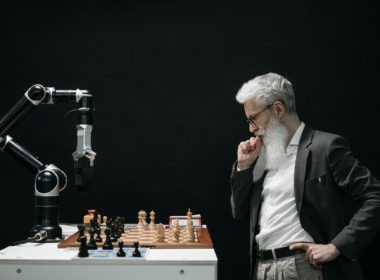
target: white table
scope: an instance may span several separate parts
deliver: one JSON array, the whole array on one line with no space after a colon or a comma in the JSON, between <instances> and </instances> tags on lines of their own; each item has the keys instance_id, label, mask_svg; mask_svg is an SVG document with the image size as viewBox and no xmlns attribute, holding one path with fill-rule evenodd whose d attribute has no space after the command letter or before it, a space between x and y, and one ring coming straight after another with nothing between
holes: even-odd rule
<instances>
[{"instance_id":1,"label":"white table","mask_svg":"<svg viewBox=\"0 0 380 280\"><path fill-rule=\"evenodd\" d=\"M57 243L29 243L21 245L8 247L0 251L0 280L26 279L29 280L33 279L40 280L46 279L53 280L72 280L77 279L106 280L131 279L142 280L144 279L155 280L163 279L168 280L175 279L188 280L192 279L199 280L217 280L217 258L214 249L150 249L145 258L137 260L121 258L103 259L77 258L78 249L73 248L57 249Z\"/></svg>"}]
</instances>

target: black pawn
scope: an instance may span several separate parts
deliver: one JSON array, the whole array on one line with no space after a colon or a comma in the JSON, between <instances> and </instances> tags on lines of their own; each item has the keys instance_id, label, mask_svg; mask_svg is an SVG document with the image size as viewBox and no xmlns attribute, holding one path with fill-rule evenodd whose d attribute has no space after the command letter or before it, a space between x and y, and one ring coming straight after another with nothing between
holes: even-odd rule
<instances>
[{"instance_id":1,"label":"black pawn","mask_svg":"<svg viewBox=\"0 0 380 280\"><path fill-rule=\"evenodd\" d=\"M124 245L123 241L119 241L118 243L119 247L119 251L117 253L117 257L125 257L126 255L125 251L123 249L123 245Z\"/></svg>"},{"instance_id":2,"label":"black pawn","mask_svg":"<svg viewBox=\"0 0 380 280\"><path fill-rule=\"evenodd\" d=\"M87 244L87 238L84 236L82 236L80 240L80 246L79 250L78 257L87 257L89 256Z\"/></svg>"},{"instance_id":3,"label":"black pawn","mask_svg":"<svg viewBox=\"0 0 380 280\"><path fill-rule=\"evenodd\" d=\"M96 230L97 235L95 239L96 242L102 242L103 241L100 235L101 235L101 230L102 229L98 228Z\"/></svg>"},{"instance_id":4,"label":"black pawn","mask_svg":"<svg viewBox=\"0 0 380 280\"><path fill-rule=\"evenodd\" d=\"M88 249L92 250L96 250L97 248L97 244L95 242L94 238L95 230L94 228L90 228L90 240L87 246L88 248Z\"/></svg>"},{"instance_id":5,"label":"black pawn","mask_svg":"<svg viewBox=\"0 0 380 280\"><path fill-rule=\"evenodd\" d=\"M138 250L139 242L134 242L134 245L135 249L132 255L134 257L141 257L141 252Z\"/></svg>"},{"instance_id":6,"label":"black pawn","mask_svg":"<svg viewBox=\"0 0 380 280\"><path fill-rule=\"evenodd\" d=\"M113 248L113 247L110 237L110 229L108 228L107 227L105 231L106 235L106 239L102 247L105 250L112 250Z\"/></svg>"},{"instance_id":7,"label":"black pawn","mask_svg":"<svg viewBox=\"0 0 380 280\"><path fill-rule=\"evenodd\" d=\"M94 219L94 227L97 233L98 228L100 231L100 226L97 219L97 215L95 219L95 215L93 221ZM98 213L97 214L98 216Z\"/></svg>"},{"instance_id":8,"label":"black pawn","mask_svg":"<svg viewBox=\"0 0 380 280\"><path fill-rule=\"evenodd\" d=\"M85 231L85 227L84 224L78 224L77 226L79 231L79 235L77 239L77 242L80 242L81 241L81 237L85 236L84 231Z\"/></svg>"}]
</instances>

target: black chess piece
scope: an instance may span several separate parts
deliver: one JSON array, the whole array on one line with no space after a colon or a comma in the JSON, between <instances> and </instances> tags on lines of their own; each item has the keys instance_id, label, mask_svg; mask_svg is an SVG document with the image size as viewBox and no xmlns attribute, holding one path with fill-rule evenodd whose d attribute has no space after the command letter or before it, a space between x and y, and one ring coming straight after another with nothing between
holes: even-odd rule
<instances>
[{"instance_id":1,"label":"black chess piece","mask_svg":"<svg viewBox=\"0 0 380 280\"><path fill-rule=\"evenodd\" d=\"M95 223L97 223L98 215L99 214L98 210L95 209L95 211L93 215L94 215L93 218Z\"/></svg>"},{"instance_id":2,"label":"black chess piece","mask_svg":"<svg viewBox=\"0 0 380 280\"><path fill-rule=\"evenodd\" d=\"M116 223L112 223L111 226L110 230L111 228L110 238L111 242L117 242L118 238L119 238L117 229L117 225Z\"/></svg>"},{"instance_id":3,"label":"black chess piece","mask_svg":"<svg viewBox=\"0 0 380 280\"><path fill-rule=\"evenodd\" d=\"M87 240L86 236L82 236L80 240L80 246L79 250L78 257L87 257L89 256L87 244Z\"/></svg>"},{"instance_id":4,"label":"black chess piece","mask_svg":"<svg viewBox=\"0 0 380 280\"><path fill-rule=\"evenodd\" d=\"M99 222L98 224L98 220L97 222L96 220L95 227L96 230L100 230L101 228Z\"/></svg>"},{"instance_id":5,"label":"black chess piece","mask_svg":"<svg viewBox=\"0 0 380 280\"><path fill-rule=\"evenodd\" d=\"M107 227L105 231L106 235L106 239L102 247L105 250L112 250L113 248L113 247L110 237L110 228Z\"/></svg>"},{"instance_id":6,"label":"black chess piece","mask_svg":"<svg viewBox=\"0 0 380 280\"><path fill-rule=\"evenodd\" d=\"M78 224L77 227L79 231L79 235L77 239L77 242L80 242L81 238L82 237L86 235L84 233L85 229L85 225L83 224Z\"/></svg>"},{"instance_id":7,"label":"black chess piece","mask_svg":"<svg viewBox=\"0 0 380 280\"><path fill-rule=\"evenodd\" d=\"M99 212L96 210L94 214L93 223L95 230L100 229L100 226L98 222L98 218Z\"/></svg>"},{"instance_id":8,"label":"black chess piece","mask_svg":"<svg viewBox=\"0 0 380 280\"><path fill-rule=\"evenodd\" d=\"M95 239L95 242L102 242L103 241L100 235L101 235L101 231L100 227L96 229L96 233L97 235Z\"/></svg>"},{"instance_id":9,"label":"black chess piece","mask_svg":"<svg viewBox=\"0 0 380 280\"><path fill-rule=\"evenodd\" d=\"M121 233L120 235L125 232L124 229L125 218L121 217L118 216L116 219L116 220L118 224L119 232Z\"/></svg>"},{"instance_id":10,"label":"black chess piece","mask_svg":"<svg viewBox=\"0 0 380 280\"><path fill-rule=\"evenodd\" d=\"M134 242L134 245L135 249L132 255L134 257L141 257L141 252L138 250L139 242Z\"/></svg>"},{"instance_id":11,"label":"black chess piece","mask_svg":"<svg viewBox=\"0 0 380 280\"><path fill-rule=\"evenodd\" d=\"M88 249L92 250L96 250L97 249L97 245L94 239L95 230L96 229L91 227L89 231L90 233L90 240L88 244L87 245Z\"/></svg>"},{"instance_id":12,"label":"black chess piece","mask_svg":"<svg viewBox=\"0 0 380 280\"><path fill-rule=\"evenodd\" d=\"M122 233L122 228L121 224L117 223L119 224L116 224L115 233L115 235L119 238L121 237Z\"/></svg>"},{"instance_id":13,"label":"black chess piece","mask_svg":"<svg viewBox=\"0 0 380 280\"><path fill-rule=\"evenodd\" d=\"M119 251L117 253L117 257L125 257L126 255L125 251L123 249L124 243L121 239L118 243L119 247Z\"/></svg>"}]
</instances>

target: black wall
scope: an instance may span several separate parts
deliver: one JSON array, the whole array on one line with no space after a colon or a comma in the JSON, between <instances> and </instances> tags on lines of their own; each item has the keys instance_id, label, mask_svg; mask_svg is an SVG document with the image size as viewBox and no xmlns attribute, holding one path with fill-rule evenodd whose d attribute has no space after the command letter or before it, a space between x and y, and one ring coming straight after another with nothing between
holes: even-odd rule
<instances>
[{"instance_id":1,"label":"black wall","mask_svg":"<svg viewBox=\"0 0 380 280\"><path fill-rule=\"evenodd\" d=\"M89 0L78 3L25 4L13 3L1 9L1 68L0 115L4 114L30 86L36 83L63 89L88 89L95 97L93 148L98 154L96 161L96 178L88 195L79 195L73 186L71 153L75 150L75 113L63 121L65 113L75 107L69 104L39 107L10 134L45 163L53 163L65 170L71 180L68 188L61 193L60 218L62 222L79 223L87 209L94 208L109 216L125 216L129 222L135 222L139 209L156 210L158 222L166 222L170 214L185 214L189 207L196 213L201 213L204 221L209 227L219 261L219 279L248 279L248 225L235 223L231 218L229 202L229 177L231 164L235 159L237 143L250 137L242 109L234 98L242 83L257 75L272 71L288 77L294 84L299 115L309 126L346 136L355 155L380 178L377 161L380 154L376 134L378 128L379 54L379 9L363 1L337 1L327 4L315 1L103 1L101 5ZM34 223L34 175L6 154L0 154L0 210L1 216L0 247L8 246L12 242L26 237ZM360 259L368 280L376 265L374 255L380 248L378 233Z\"/></svg>"}]
</instances>

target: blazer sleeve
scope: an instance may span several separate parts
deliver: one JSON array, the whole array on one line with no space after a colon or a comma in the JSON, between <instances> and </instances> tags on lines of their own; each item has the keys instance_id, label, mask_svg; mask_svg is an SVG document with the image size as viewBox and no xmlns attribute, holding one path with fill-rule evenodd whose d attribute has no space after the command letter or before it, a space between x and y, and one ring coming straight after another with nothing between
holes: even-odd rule
<instances>
[{"instance_id":1,"label":"blazer sleeve","mask_svg":"<svg viewBox=\"0 0 380 280\"><path fill-rule=\"evenodd\" d=\"M375 234L380 224L380 183L370 172L366 167L362 166L359 162L353 155L345 139L341 137L337 137L330 144L328 150L328 163L334 179L337 185L352 199L359 202L361 206L351 219L348 225L331 241L345 257L353 261L368 244Z\"/></svg>"},{"instance_id":2,"label":"blazer sleeve","mask_svg":"<svg viewBox=\"0 0 380 280\"><path fill-rule=\"evenodd\" d=\"M231 196L230 200L231 204L233 218L238 221L244 221L249 219L250 209L250 202L251 192L253 184L253 177L252 173L253 171L253 167L242 171L237 171L236 169L237 161L233 165L230 179L231 185Z\"/></svg>"}]
</instances>

